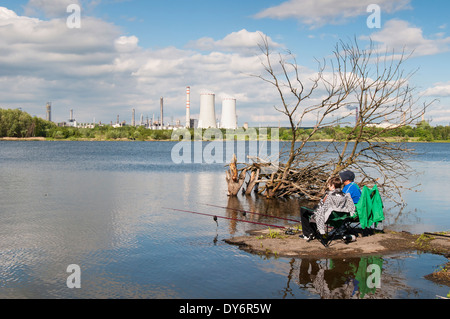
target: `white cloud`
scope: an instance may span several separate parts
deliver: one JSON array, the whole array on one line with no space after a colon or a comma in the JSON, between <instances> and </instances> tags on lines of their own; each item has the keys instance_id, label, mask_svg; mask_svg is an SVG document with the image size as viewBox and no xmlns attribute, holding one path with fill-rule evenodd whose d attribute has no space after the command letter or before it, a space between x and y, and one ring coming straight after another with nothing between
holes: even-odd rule
<instances>
[{"instance_id":1,"label":"white cloud","mask_svg":"<svg viewBox=\"0 0 450 319\"><path fill-rule=\"evenodd\" d=\"M425 96L438 97L450 97L450 82L446 82L448 83L437 83L432 87L425 90L424 94Z\"/></svg>"},{"instance_id":2,"label":"white cloud","mask_svg":"<svg viewBox=\"0 0 450 319\"><path fill-rule=\"evenodd\" d=\"M81 6L80 1L78 0L29 0L29 2L25 5L24 10L25 14L31 16L42 14L46 17L54 18L57 17L67 16L67 7L72 4L76 4Z\"/></svg>"},{"instance_id":3,"label":"white cloud","mask_svg":"<svg viewBox=\"0 0 450 319\"><path fill-rule=\"evenodd\" d=\"M243 29L237 32L232 32L222 39L218 40L214 40L213 38L205 37L189 43L188 47L200 50L209 51L215 51L238 52L244 54L248 54L252 55L260 53L258 47L263 41L264 34L260 31L252 32ZM269 36L267 40L271 48L276 48L281 47L281 45L272 40Z\"/></svg>"},{"instance_id":4,"label":"white cloud","mask_svg":"<svg viewBox=\"0 0 450 319\"><path fill-rule=\"evenodd\" d=\"M334 0L288 0L279 5L264 10L255 15L256 18L288 19L293 18L298 20L302 23L309 25L314 28L322 26L326 24L339 24L344 23L350 19L362 15L367 15L367 7L371 4L375 3L381 7L382 12L390 13L410 8L409 4L411 0L400 0L396 1L386 0L379 0L375 2L372 0L342 0L338 1Z\"/></svg>"},{"instance_id":5,"label":"white cloud","mask_svg":"<svg viewBox=\"0 0 450 319\"><path fill-rule=\"evenodd\" d=\"M400 52L404 49L408 52L414 51L414 56L420 56L431 55L445 52L450 50L450 37L445 38L441 36L434 39L426 38L423 34L422 28L411 26L410 22L394 19L386 22L381 30L372 34L370 37L372 40L381 44L389 49L394 49L398 52ZM365 39L369 37L361 37Z\"/></svg>"},{"instance_id":6,"label":"white cloud","mask_svg":"<svg viewBox=\"0 0 450 319\"><path fill-rule=\"evenodd\" d=\"M124 36L122 36L115 40L115 47L118 52L131 52L137 49L139 40L136 36L128 36L130 37Z\"/></svg>"},{"instance_id":7,"label":"white cloud","mask_svg":"<svg viewBox=\"0 0 450 319\"><path fill-rule=\"evenodd\" d=\"M212 41L211 52L203 52L196 49L181 49L170 47L153 50L140 48L138 37L131 35L124 36L118 27L105 21L87 16L82 16L82 27L78 29L67 29L65 17L48 20L19 16L11 10L0 7L0 107L20 107L33 115L45 117L45 103L52 102L55 121L67 120L70 109L74 109L78 121L89 121L93 118L107 122L114 120L118 114L125 120L131 117L131 109L135 108L137 114L142 113L150 117L159 110L159 98L164 95L167 115L182 119L185 114L185 86L191 86L193 114L199 109L200 90L206 88L217 93L217 111L219 115L221 106L220 95L231 95L238 98L240 121L251 121L245 114L258 114L260 108L269 114L276 114L272 107L277 99L276 93L266 83L246 74L258 74L262 72L260 60L256 54L249 54L251 48L255 45L260 33L243 30L230 34L222 39Z\"/></svg>"},{"instance_id":8,"label":"white cloud","mask_svg":"<svg viewBox=\"0 0 450 319\"><path fill-rule=\"evenodd\" d=\"M449 125L450 121L450 101L446 100L447 101L438 101L434 104L432 108L427 109L425 116L426 121L427 120L431 120L431 124L434 125L445 125L445 126Z\"/></svg>"}]
</instances>

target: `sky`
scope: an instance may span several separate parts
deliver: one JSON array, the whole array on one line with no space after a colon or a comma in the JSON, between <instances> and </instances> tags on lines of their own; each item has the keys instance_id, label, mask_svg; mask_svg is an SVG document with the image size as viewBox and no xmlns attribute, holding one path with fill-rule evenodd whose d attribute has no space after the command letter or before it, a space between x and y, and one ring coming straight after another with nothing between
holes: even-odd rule
<instances>
[{"instance_id":1,"label":"sky","mask_svg":"<svg viewBox=\"0 0 450 319\"><path fill-rule=\"evenodd\" d=\"M257 76L267 76L261 64L261 52L258 47L262 35L267 36L272 52L291 52L295 57L306 86L317 70L317 60L330 58L337 42L357 40L362 47L368 46L370 39L379 47L401 52L403 48L413 53L405 65L407 71L417 70L409 82L425 100L437 100L424 116L433 125L449 125L450 119L450 3L444 0L425 1L421 0L240 0L217 1L213 0L170 0L164 1L142 0L0 0L0 108L20 108L34 116L45 118L47 101L52 103L52 121L57 122L67 121L72 108L77 122L115 122L117 117L130 123L134 108L137 117L159 118L160 97L164 98L164 115L167 122L185 122L186 87L191 86L191 116L198 119L200 108L200 93L213 91L216 95L216 115L220 120L222 97L236 97L238 121L241 127L245 121L251 126L287 125L286 117L274 108L280 105L280 99L275 88ZM367 10L372 3L380 8L380 25L371 29L367 22L373 12ZM80 8L79 20L73 19L76 11L68 10L73 3ZM314 125L313 115L304 119L304 126Z\"/></svg>"}]
</instances>

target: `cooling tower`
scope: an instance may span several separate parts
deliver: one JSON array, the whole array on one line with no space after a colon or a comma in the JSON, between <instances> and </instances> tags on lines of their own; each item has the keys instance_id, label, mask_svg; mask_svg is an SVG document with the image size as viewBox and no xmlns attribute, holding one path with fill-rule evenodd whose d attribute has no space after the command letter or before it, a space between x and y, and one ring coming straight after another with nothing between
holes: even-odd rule
<instances>
[{"instance_id":1,"label":"cooling tower","mask_svg":"<svg viewBox=\"0 0 450 319\"><path fill-rule=\"evenodd\" d=\"M223 100L222 107L221 128L228 129L237 129L237 125L236 106L236 99L232 98L224 98Z\"/></svg>"},{"instance_id":2,"label":"cooling tower","mask_svg":"<svg viewBox=\"0 0 450 319\"><path fill-rule=\"evenodd\" d=\"M200 105L200 115L198 123L198 128L216 128L217 126L216 122L215 109L215 94L211 93L203 93L201 94Z\"/></svg>"}]
</instances>

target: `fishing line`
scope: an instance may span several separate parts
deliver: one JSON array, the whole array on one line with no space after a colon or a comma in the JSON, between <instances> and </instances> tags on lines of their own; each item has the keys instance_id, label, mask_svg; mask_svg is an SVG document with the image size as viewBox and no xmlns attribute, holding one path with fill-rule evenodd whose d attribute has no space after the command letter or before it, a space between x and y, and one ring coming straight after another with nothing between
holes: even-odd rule
<instances>
[{"instance_id":1,"label":"fishing line","mask_svg":"<svg viewBox=\"0 0 450 319\"><path fill-rule=\"evenodd\" d=\"M248 213L262 216L269 217L277 219L289 221L293 222L300 223L300 221L292 219L275 216L266 214L258 213L255 212L238 209L231 208L222 206L213 205L211 204L199 203L199 204L208 206L213 207L227 209L234 211L242 212L244 215Z\"/></svg>"},{"instance_id":2,"label":"fishing line","mask_svg":"<svg viewBox=\"0 0 450 319\"><path fill-rule=\"evenodd\" d=\"M187 213L201 215L206 216L213 217L213 220L217 222L218 218L248 223L260 225L277 228L290 230L292 229L282 226L269 224L251 221L233 218L220 216L209 214L202 213L191 211L178 209L162 207L165 209L181 212L185 212Z\"/></svg>"}]
</instances>

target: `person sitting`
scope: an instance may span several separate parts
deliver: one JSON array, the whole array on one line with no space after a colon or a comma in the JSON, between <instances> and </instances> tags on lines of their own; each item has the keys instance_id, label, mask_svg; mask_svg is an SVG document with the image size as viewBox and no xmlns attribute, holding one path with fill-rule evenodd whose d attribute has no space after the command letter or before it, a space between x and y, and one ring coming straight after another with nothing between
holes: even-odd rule
<instances>
[{"instance_id":1,"label":"person sitting","mask_svg":"<svg viewBox=\"0 0 450 319\"><path fill-rule=\"evenodd\" d=\"M317 232L325 236L325 224L329 217L333 211L345 212L354 215L356 209L350 194L343 193L341 189L342 183L340 178L336 176L330 179L327 185L328 189L316 208L315 211L304 207L301 208L301 219L303 235L300 235L300 237L309 241L314 239Z\"/></svg>"},{"instance_id":2,"label":"person sitting","mask_svg":"<svg viewBox=\"0 0 450 319\"><path fill-rule=\"evenodd\" d=\"M361 196L361 190L358 185L354 182L355 178L355 174L353 172L349 171L346 171L339 173L339 175L341 179L344 186L342 190L343 193L347 193L350 194L353 200L354 204L358 203Z\"/></svg>"}]
</instances>

